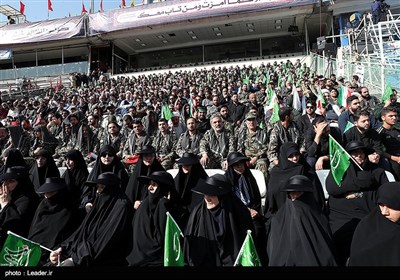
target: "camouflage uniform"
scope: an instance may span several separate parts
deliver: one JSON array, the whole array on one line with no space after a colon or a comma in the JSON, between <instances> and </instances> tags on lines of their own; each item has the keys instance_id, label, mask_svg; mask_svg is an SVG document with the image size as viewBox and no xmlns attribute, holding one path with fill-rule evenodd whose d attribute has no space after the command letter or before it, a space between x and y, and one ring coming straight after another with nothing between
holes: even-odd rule
<instances>
[{"instance_id":1,"label":"camouflage uniform","mask_svg":"<svg viewBox=\"0 0 400 280\"><path fill-rule=\"evenodd\" d=\"M200 154L200 142L203 137L202 133L198 132L193 136L189 136L189 131L187 131L180 135L176 145L176 154L178 157L182 157L182 156L185 152L192 153L198 155Z\"/></svg>"},{"instance_id":2,"label":"camouflage uniform","mask_svg":"<svg viewBox=\"0 0 400 280\"><path fill-rule=\"evenodd\" d=\"M143 131L142 130L142 135L139 136L134 133L134 131L132 131L129 136L124 145L123 150L123 156L128 155L134 155L141 151L141 148L145 145L150 145L150 139L147 134ZM135 168L135 164L131 164L131 165L126 166L129 171L129 172L133 172L134 168Z\"/></svg>"},{"instance_id":3,"label":"camouflage uniform","mask_svg":"<svg viewBox=\"0 0 400 280\"><path fill-rule=\"evenodd\" d=\"M269 170L271 170L274 165L273 162L274 160L278 160L279 156L279 150L282 144L288 142L294 142L300 147L300 151L305 150L304 145L304 139L299 130L295 122L292 122L287 129L283 127L280 121L279 121L274 124L269 138L269 142L267 155L270 162Z\"/></svg>"},{"instance_id":4,"label":"camouflage uniform","mask_svg":"<svg viewBox=\"0 0 400 280\"><path fill-rule=\"evenodd\" d=\"M233 134L229 131L224 128L221 132L217 135L215 131L211 127L204 135L200 142L200 154L206 153L209 158L208 164L206 168L213 169L213 168L217 169L222 168L222 164L226 159L230 152L236 151L235 138Z\"/></svg>"},{"instance_id":5,"label":"camouflage uniform","mask_svg":"<svg viewBox=\"0 0 400 280\"><path fill-rule=\"evenodd\" d=\"M257 157L256 164L254 168L261 171L264 175L267 180L268 176L268 160L267 156L268 146L268 138L266 132L258 127L257 126L257 131L253 132L248 129L242 130L238 136L237 143L238 151L242 152L246 156L250 158Z\"/></svg>"},{"instance_id":6,"label":"camouflage uniform","mask_svg":"<svg viewBox=\"0 0 400 280\"><path fill-rule=\"evenodd\" d=\"M175 150L177 140L176 139L175 135L168 131L167 131L166 135L162 135L160 131L158 131L156 135L153 139L151 144L156 150L156 157L160 159L161 164L165 170L167 170L173 168L174 161L176 157ZM164 160L161 161L161 159L164 159Z\"/></svg>"}]
</instances>

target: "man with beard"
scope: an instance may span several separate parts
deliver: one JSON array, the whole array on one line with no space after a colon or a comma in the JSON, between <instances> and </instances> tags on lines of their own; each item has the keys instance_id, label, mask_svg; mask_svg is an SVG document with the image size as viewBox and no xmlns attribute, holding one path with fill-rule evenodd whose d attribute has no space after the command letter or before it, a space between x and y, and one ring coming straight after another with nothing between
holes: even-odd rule
<instances>
[{"instance_id":1,"label":"man with beard","mask_svg":"<svg viewBox=\"0 0 400 280\"><path fill-rule=\"evenodd\" d=\"M361 87L360 90L361 95L360 98L360 104L361 110L366 110L370 113L372 113L374 110L377 104L381 103L380 102L377 97L369 95L369 89L366 87Z\"/></svg>"},{"instance_id":2,"label":"man with beard","mask_svg":"<svg viewBox=\"0 0 400 280\"><path fill-rule=\"evenodd\" d=\"M182 157L182 156L185 152L192 153L198 155L200 154L199 147L200 141L203 137L203 133L200 133L197 128L198 123L196 119L192 117L189 117L186 121L187 131L180 135L176 145L176 153L178 157Z\"/></svg>"},{"instance_id":3,"label":"man with beard","mask_svg":"<svg viewBox=\"0 0 400 280\"><path fill-rule=\"evenodd\" d=\"M217 114L212 117L210 121L212 128L207 131L204 135L200 142L200 152L202 155L200 162L204 167L209 168L218 168L227 169L227 159L228 153L236 150L235 144L234 137L231 132L224 128L222 119L220 115Z\"/></svg>"},{"instance_id":4,"label":"man with beard","mask_svg":"<svg viewBox=\"0 0 400 280\"><path fill-rule=\"evenodd\" d=\"M340 115L338 120L339 128L341 131L342 135L344 134L346 126L348 122L353 123L354 123L354 114L358 111L360 110L360 103L359 98L355 95L350 95L346 100L346 101L348 105L348 109L342 113ZM372 129L377 129L379 125L374 116L369 117L370 121L370 125Z\"/></svg>"},{"instance_id":5,"label":"man with beard","mask_svg":"<svg viewBox=\"0 0 400 280\"><path fill-rule=\"evenodd\" d=\"M374 153L367 156L370 162L375 164L379 163L381 156L383 153L383 149L378 132L370 127L370 116L369 111L363 110L361 111L357 111L354 115L354 126L347 130L343 135L343 144L345 145L349 142L356 140L362 141L367 147L374 149Z\"/></svg>"},{"instance_id":6,"label":"man with beard","mask_svg":"<svg viewBox=\"0 0 400 280\"><path fill-rule=\"evenodd\" d=\"M205 107L201 106L200 106L198 107L197 108L197 119L196 117L197 123L197 128L199 132L204 134L207 130L209 130L211 127L209 119L206 118L206 114L207 110Z\"/></svg>"}]
</instances>

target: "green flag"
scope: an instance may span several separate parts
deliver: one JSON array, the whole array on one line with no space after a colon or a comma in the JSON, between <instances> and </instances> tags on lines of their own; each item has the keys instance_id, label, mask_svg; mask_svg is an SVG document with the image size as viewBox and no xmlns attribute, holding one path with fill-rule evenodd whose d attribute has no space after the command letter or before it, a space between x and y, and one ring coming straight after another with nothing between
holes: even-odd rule
<instances>
[{"instance_id":1,"label":"green flag","mask_svg":"<svg viewBox=\"0 0 400 280\"><path fill-rule=\"evenodd\" d=\"M247 235L235 262L234 266L240 265L243 266L261 266L261 263L255 247L253 239L251 234L251 230L247 230Z\"/></svg>"},{"instance_id":2,"label":"green flag","mask_svg":"<svg viewBox=\"0 0 400 280\"><path fill-rule=\"evenodd\" d=\"M173 114L168 105L164 104L162 107L161 113L161 117L167 120L168 121L172 118Z\"/></svg>"},{"instance_id":3,"label":"green flag","mask_svg":"<svg viewBox=\"0 0 400 280\"><path fill-rule=\"evenodd\" d=\"M183 235L179 227L175 221L172 217L168 211L167 213L167 217L165 234L164 253L164 266L184 266L183 252L182 251L180 241L180 236L184 236Z\"/></svg>"},{"instance_id":4,"label":"green flag","mask_svg":"<svg viewBox=\"0 0 400 280\"><path fill-rule=\"evenodd\" d=\"M40 260L41 256L41 250L40 245L15 235L11 232L8 232L8 236L0 253L0 266L37 266Z\"/></svg>"},{"instance_id":5,"label":"green flag","mask_svg":"<svg viewBox=\"0 0 400 280\"><path fill-rule=\"evenodd\" d=\"M331 171L334 179L336 183L340 186L342 179L350 164L350 156L336 140L330 135L329 136L329 147L330 159Z\"/></svg>"},{"instance_id":6,"label":"green flag","mask_svg":"<svg viewBox=\"0 0 400 280\"><path fill-rule=\"evenodd\" d=\"M347 122L347 123L344 130L344 133L348 130L354 126L354 124L348 121Z\"/></svg>"},{"instance_id":7,"label":"green flag","mask_svg":"<svg viewBox=\"0 0 400 280\"><path fill-rule=\"evenodd\" d=\"M278 101L274 101L274 103L272 115L269 121L272 124L280 120L279 115L279 106L277 102Z\"/></svg>"},{"instance_id":8,"label":"green flag","mask_svg":"<svg viewBox=\"0 0 400 280\"><path fill-rule=\"evenodd\" d=\"M384 91L382 98L382 102L385 103L390 97L393 94L393 90L390 84L388 83L386 83Z\"/></svg>"},{"instance_id":9,"label":"green flag","mask_svg":"<svg viewBox=\"0 0 400 280\"><path fill-rule=\"evenodd\" d=\"M249 76L246 75L246 77L243 77L242 80L243 84L249 85Z\"/></svg>"}]
</instances>

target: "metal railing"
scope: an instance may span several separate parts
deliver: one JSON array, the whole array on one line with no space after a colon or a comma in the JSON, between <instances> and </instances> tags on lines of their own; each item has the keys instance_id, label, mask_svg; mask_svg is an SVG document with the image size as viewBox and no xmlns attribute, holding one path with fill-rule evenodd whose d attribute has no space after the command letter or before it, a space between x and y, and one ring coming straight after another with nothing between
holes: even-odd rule
<instances>
[{"instance_id":1,"label":"metal railing","mask_svg":"<svg viewBox=\"0 0 400 280\"><path fill-rule=\"evenodd\" d=\"M371 94L381 98L386 83L389 83L393 88L400 89L400 65L392 64L392 67L388 67L377 60L366 59L362 57L356 60L349 61L349 56L344 56L341 61L335 58L321 56L311 52L311 64L310 68L318 74L327 77L331 74L335 74L338 76L343 76L346 81L351 81L351 76L357 74L362 80L363 85L368 87Z\"/></svg>"}]
</instances>

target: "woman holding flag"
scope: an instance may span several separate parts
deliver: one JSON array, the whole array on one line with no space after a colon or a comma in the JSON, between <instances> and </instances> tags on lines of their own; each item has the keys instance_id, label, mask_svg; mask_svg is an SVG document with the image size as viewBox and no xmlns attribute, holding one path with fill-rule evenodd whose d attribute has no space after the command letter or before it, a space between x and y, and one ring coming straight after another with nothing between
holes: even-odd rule
<instances>
[{"instance_id":1,"label":"woman holding flag","mask_svg":"<svg viewBox=\"0 0 400 280\"><path fill-rule=\"evenodd\" d=\"M359 221L369 213L376 206L376 190L384 183L389 181L382 168L372 168L367 156L375 151L365 146L363 142L359 141L351 141L346 146L346 152L332 154L331 150L331 169L326 180L326 188L329 194L328 204L329 210L329 220L333 235L333 238L337 248L338 257L337 261L339 265L345 265L350 251L350 247L354 231ZM334 174L332 170L339 170L342 161L338 160L336 165L333 157L337 154L341 157L347 157L347 162L350 161L349 165L342 175L341 180L335 181L339 178ZM346 164L345 159L342 164Z\"/></svg>"},{"instance_id":2,"label":"woman holding flag","mask_svg":"<svg viewBox=\"0 0 400 280\"><path fill-rule=\"evenodd\" d=\"M233 187L222 174L217 174L200 181L196 187L191 190L204 195L204 200L193 209L186 226L184 241L184 256L186 264L190 266L233 266L238 255L248 230L254 231L254 228L250 213L248 209L233 192Z\"/></svg>"},{"instance_id":3,"label":"woman holding flag","mask_svg":"<svg viewBox=\"0 0 400 280\"><path fill-rule=\"evenodd\" d=\"M132 223L133 229L133 233L130 238L131 244L131 249L127 259L129 266L164 266L164 241L167 216L167 212L170 212L175 219L179 223L180 217L183 212L177 205L179 199L175 187L174 181L172 175L165 171L156 171L147 176L139 176L138 181L147 186L148 192L147 197L143 199L134 216Z\"/></svg>"}]
</instances>

